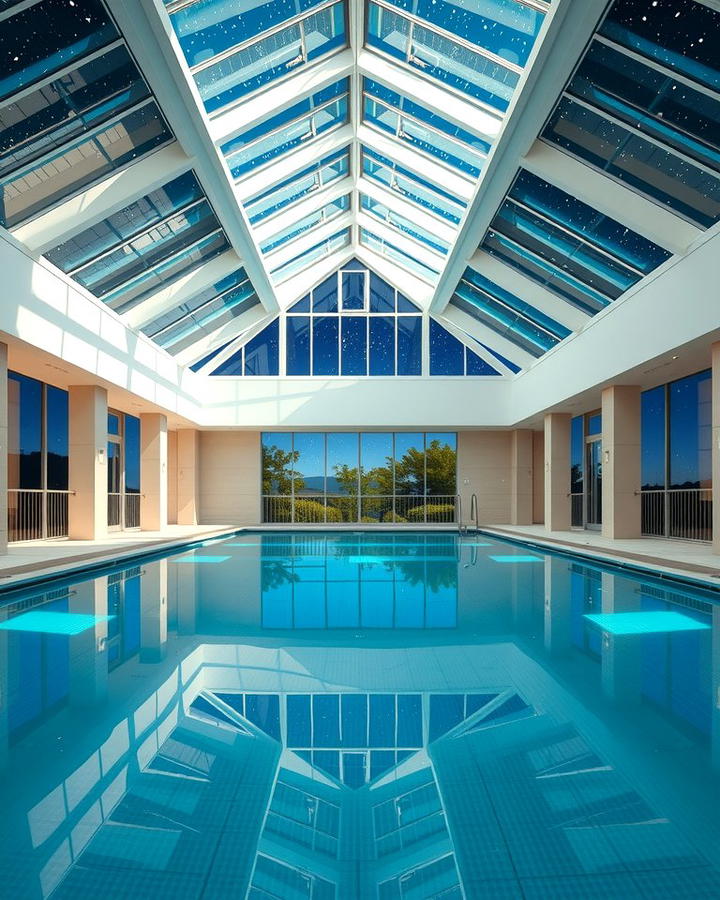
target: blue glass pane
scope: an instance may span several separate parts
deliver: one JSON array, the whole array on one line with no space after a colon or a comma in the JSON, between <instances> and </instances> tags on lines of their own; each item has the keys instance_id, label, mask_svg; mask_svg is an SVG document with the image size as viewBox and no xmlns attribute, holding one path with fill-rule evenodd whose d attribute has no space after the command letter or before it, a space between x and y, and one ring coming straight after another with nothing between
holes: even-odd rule
<instances>
[{"instance_id":1,"label":"blue glass pane","mask_svg":"<svg viewBox=\"0 0 720 900\"><path fill-rule=\"evenodd\" d=\"M263 253L268 253L288 243L307 231L328 221L349 208L349 194L336 199L319 209L285 227L271 238L262 242L260 246Z\"/></svg>"},{"instance_id":2,"label":"blue glass pane","mask_svg":"<svg viewBox=\"0 0 720 900\"><path fill-rule=\"evenodd\" d=\"M90 260L166 218L179 209L201 199L204 194L193 172L188 172L127 206L46 253L48 259L65 272L69 272L85 264Z\"/></svg>"},{"instance_id":3,"label":"blue glass pane","mask_svg":"<svg viewBox=\"0 0 720 900\"><path fill-rule=\"evenodd\" d=\"M495 350L481 343L481 346L495 357L499 361L514 373L521 371L520 367L513 363Z\"/></svg>"},{"instance_id":4,"label":"blue glass pane","mask_svg":"<svg viewBox=\"0 0 720 900\"><path fill-rule=\"evenodd\" d=\"M261 304L251 284L248 282L242 287L218 297L186 316L175 325L164 330L153 339L174 356L189 347L205 335L210 335L222 326Z\"/></svg>"},{"instance_id":5,"label":"blue glass pane","mask_svg":"<svg viewBox=\"0 0 720 900\"><path fill-rule=\"evenodd\" d=\"M394 747L396 743L396 724L395 695L389 695L371 694L369 698L370 703L369 724L369 742L371 747Z\"/></svg>"},{"instance_id":6,"label":"blue glass pane","mask_svg":"<svg viewBox=\"0 0 720 900\"><path fill-rule=\"evenodd\" d=\"M402 316L397 318L397 374L407 376L420 375L422 363L422 316Z\"/></svg>"},{"instance_id":7,"label":"blue glass pane","mask_svg":"<svg viewBox=\"0 0 720 900\"><path fill-rule=\"evenodd\" d=\"M400 313L416 313L420 312L420 308L414 303L398 292L397 299L397 311Z\"/></svg>"},{"instance_id":8,"label":"blue glass pane","mask_svg":"<svg viewBox=\"0 0 720 900\"><path fill-rule=\"evenodd\" d=\"M350 229L346 228L306 250L282 265L272 270L273 280L277 283L282 282L317 260L330 255L348 245L350 241Z\"/></svg>"},{"instance_id":9,"label":"blue glass pane","mask_svg":"<svg viewBox=\"0 0 720 900\"><path fill-rule=\"evenodd\" d=\"M399 695L397 699L397 747L418 748L423 746L422 723L422 698L418 695Z\"/></svg>"},{"instance_id":10,"label":"blue glass pane","mask_svg":"<svg viewBox=\"0 0 720 900\"><path fill-rule=\"evenodd\" d=\"M361 694L344 694L342 698L342 743L343 747L363 748L368 746L368 696Z\"/></svg>"},{"instance_id":11,"label":"blue glass pane","mask_svg":"<svg viewBox=\"0 0 720 900\"><path fill-rule=\"evenodd\" d=\"M338 339L338 317L326 316L315 317L313 324L313 375L335 376L339 374L339 367L338 352L339 348Z\"/></svg>"},{"instance_id":12,"label":"blue glass pane","mask_svg":"<svg viewBox=\"0 0 720 900\"><path fill-rule=\"evenodd\" d=\"M286 320L286 369L287 375L294 375L301 376L310 375L310 318L306 316L288 316Z\"/></svg>"},{"instance_id":13,"label":"blue glass pane","mask_svg":"<svg viewBox=\"0 0 720 900\"><path fill-rule=\"evenodd\" d=\"M51 490L68 490L69 421L68 416L68 392L47 384L46 420L47 438L47 488Z\"/></svg>"},{"instance_id":14,"label":"blue glass pane","mask_svg":"<svg viewBox=\"0 0 720 900\"><path fill-rule=\"evenodd\" d=\"M0 110L0 175L5 175L62 146L148 97L150 93L125 47L117 47L89 63L82 64L56 81L44 85L29 96Z\"/></svg>"},{"instance_id":15,"label":"blue glass pane","mask_svg":"<svg viewBox=\"0 0 720 900\"><path fill-rule=\"evenodd\" d=\"M152 337L162 332L164 334L169 327L182 322L188 314L203 308L221 294L228 292L230 297L234 297L239 293L232 288L242 287L241 294L245 296L247 291L253 291L244 269L240 268L230 275L220 280L187 301L158 316L142 328L145 333Z\"/></svg>"},{"instance_id":16,"label":"blue glass pane","mask_svg":"<svg viewBox=\"0 0 720 900\"><path fill-rule=\"evenodd\" d=\"M367 316L348 316L341 319L342 374L352 376L363 376L367 374Z\"/></svg>"},{"instance_id":17,"label":"blue glass pane","mask_svg":"<svg viewBox=\"0 0 720 900\"><path fill-rule=\"evenodd\" d=\"M363 310L365 307L365 284L366 276L365 272L344 270L341 274L342 306L343 310Z\"/></svg>"},{"instance_id":18,"label":"blue glass pane","mask_svg":"<svg viewBox=\"0 0 720 900\"><path fill-rule=\"evenodd\" d=\"M313 747L340 747L339 695L335 694L327 695L314 695L312 699L313 733Z\"/></svg>"},{"instance_id":19,"label":"blue glass pane","mask_svg":"<svg viewBox=\"0 0 720 900\"><path fill-rule=\"evenodd\" d=\"M310 695L288 695L286 700L287 722L287 747L312 747L310 701Z\"/></svg>"},{"instance_id":20,"label":"blue glass pane","mask_svg":"<svg viewBox=\"0 0 720 900\"><path fill-rule=\"evenodd\" d=\"M471 351L466 348L466 374L474 376L496 375L500 374L491 365Z\"/></svg>"},{"instance_id":21,"label":"blue glass pane","mask_svg":"<svg viewBox=\"0 0 720 900\"><path fill-rule=\"evenodd\" d=\"M465 355L464 345L437 322L430 318L430 374L447 376L464 375L465 371L464 363Z\"/></svg>"},{"instance_id":22,"label":"blue glass pane","mask_svg":"<svg viewBox=\"0 0 720 900\"><path fill-rule=\"evenodd\" d=\"M666 419L665 386L663 385L641 393L641 490L654 490L663 489L666 484Z\"/></svg>"},{"instance_id":23,"label":"blue glass pane","mask_svg":"<svg viewBox=\"0 0 720 900\"><path fill-rule=\"evenodd\" d=\"M42 483L42 383L35 379L13 372L9 372L7 388L8 392L8 488L41 489Z\"/></svg>"},{"instance_id":24,"label":"blue glass pane","mask_svg":"<svg viewBox=\"0 0 720 900\"><path fill-rule=\"evenodd\" d=\"M202 368L218 355L236 339L234 336L232 339L216 348L191 365L190 368L193 371L198 371Z\"/></svg>"},{"instance_id":25,"label":"blue glass pane","mask_svg":"<svg viewBox=\"0 0 720 900\"><path fill-rule=\"evenodd\" d=\"M263 376L277 375L279 370L279 319L277 318L246 344L244 355L244 375Z\"/></svg>"},{"instance_id":26,"label":"blue glass pane","mask_svg":"<svg viewBox=\"0 0 720 900\"><path fill-rule=\"evenodd\" d=\"M660 203L668 206L692 221L707 228L720 218L720 179L670 152L604 117L600 114L565 97L558 105L543 133L544 137L612 176L632 186Z\"/></svg>"},{"instance_id":27,"label":"blue glass pane","mask_svg":"<svg viewBox=\"0 0 720 900\"><path fill-rule=\"evenodd\" d=\"M207 111L212 113L248 95L302 65L346 45L344 6L341 2L331 7L310 15L302 21L238 49L229 55L224 55L212 64L204 65L195 72L195 80Z\"/></svg>"},{"instance_id":28,"label":"blue glass pane","mask_svg":"<svg viewBox=\"0 0 720 900\"><path fill-rule=\"evenodd\" d=\"M44 157L29 169L16 176L5 179L0 183L0 223L10 228L43 211L54 204L70 197L105 177L112 171L147 153L172 137L155 103L149 103L136 111L128 114L118 122L62 148L50 158ZM79 158L83 159L83 167L72 164Z\"/></svg>"},{"instance_id":29,"label":"blue glass pane","mask_svg":"<svg viewBox=\"0 0 720 900\"><path fill-rule=\"evenodd\" d=\"M395 319L391 317L371 317L369 323L370 331L369 354L369 374L376 376L395 375Z\"/></svg>"},{"instance_id":30,"label":"blue glass pane","mask_svg":"<svg viewBox=\"0 0 720 900\"><path fill-rule=\"evenodd\" d=\"M720 86L720 74L714 38L720 29L720 13L709 6L688 0L619 0L612 7L601 29L601 33L612 40L640 53L717 90Z\"/></svg>"},{"instance_id":31,"label":"blue glass pane","mask_svg":"<svg viewBox=\"0 0 720 900\"><path fill-rule=\"evenodd\" d=\"M439 272L440 260L438 264L438 269L431 268L397 247L386 239L382 238L365 228L360 228L360 241L380 254L392 259L430 283L434 283Z\"/></svg>"},{"instance_id":32,"label":"blue glass pane","mask_svg":"<svg viewBox=\"0 0 720 900\"><path fill-rule=\"evenodd\" d=\"M310 312L310 294L308 294L289 308L289 311L297 313L302 312Z\"/></svg>"},{"instance_id":33,"label":"blue glass pane","mask_svg":"<svg viewBox=\"0 0 720 900\"><path fill-rule=\"evenodd\" d=\"M571 423L571 446L570 451L571 473L571 493L578 494L583 494L584 461L585 443L584 416L580 415L572 418Z\"/></svg>"},{"instance_id":34,"label":"blue glass pane","mask_svg":"<svg viewBox=\"0 0 720 900\"><path fill-rule=\"evenodd\" d=\"M140 419L126 414L124 418L124 451L125 473L125 489L127 493L140 493L140 466L141 458L140 435Z\"/></svg>"},{"instance_id":35,"label":"blue glass pane","mask_svg":"<svg viewBox=\"0 0 720 900\"><path fill-rule=\"evenodd\" d=\"M245 699L245 717L251 722L275 740L281 740L279 695L256 695L248 694Z\"/></svg>"},{"instance_id":36,"label":"blue glass pane","mask_svg":"<svg viewBox=\"0 0 720 900\"><path fill-rule=\"evenodd\" d=\"M312 310L316 313L321 312L325 313L332 312L338 312L338 278L336 273L334 273L313 290Z\"/></svg>"},{"instance_id":37,"label":"blue glass pane","mask_svg":"<svg viewBox=\"0 0 720 900\"><path fill-rule=\"evenodd\" d=\"M443 254L447 252L449 246L447 242L438 238L425 229L371 197L361 194L361 209L367 212L374 217L420 242L431 249Z\"/></svg>"},{"instance_id":38,"label":"blue glass pane","mask_svg":"<svg viewBox=\"0 0 720 900\"><path fill-rule=\"evenodd\" d=\"M0 99L10 95L114 40L118 34L107 13L101 0L74 0L72 7L64 0L43 0L43 2L19 11L0 27L0 58L3 62L0 78Z\"/></svg>"},{"instance_id":39,"label":"blue glass pane","mask_svg":"<svg viewBox=\"0 0 720 900\"><path fill-rule=\"evenodd\" d=\"M668 389L669 488L707 488L711 487L712 427L711 372L707 370L672 383Z\"/></svg>"},{"instance_id":40,"label":"blue glass pane","mask_svg":"<svg viewBox=\"0 0 720 900\"><path fill-rule=\"evenodd\" d=\"M378 276L371 272L370 275L370 287L369 308L371 312L379 312L390 313L395 312L396 300L395 298L396 292L394 288Z\"/></svg>"},{"instance_id":41,"label":"blue glass pane","mask_svg":"<svg viewBox=\"0 0 720 900\"><path fill-rule=\"evenodd\" d=\"M430 695L429 743L434 741L461 723L464 718L464 695L447 694L449 695Z\"/></svg>"},{"instance_id":42,"label":"blue glass pane","mask_svg":"<svg viewBox=\"0 0 720 900\"><path fill-rule=\"evenodd\" d=\"M491 3L472 2L460 5L450 0L389 0L392 5L426 20L436 27L452 33L510 62L521 66L526 63L544 20L544 13L515 0L495 0Z\"/></svg>"}]
</instances>

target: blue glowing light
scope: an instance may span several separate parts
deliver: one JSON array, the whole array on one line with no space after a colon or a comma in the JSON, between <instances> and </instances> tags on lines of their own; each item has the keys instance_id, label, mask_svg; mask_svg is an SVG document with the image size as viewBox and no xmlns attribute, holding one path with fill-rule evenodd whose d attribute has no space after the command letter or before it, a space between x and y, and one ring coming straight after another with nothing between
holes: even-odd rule
<instances>
[{"instance_id":1,"label":"blue glowing light","mask_svg":"<svg viewBox=\"0 0 720 900\"><path fill-rule=\"evenodd\" d=\"M501 563L518 563L543 562L542 558L530 555L492 555L490 558L495 561Z\"/></svg>"},{"instance_id":2,"label":"blue glowing light","mask_svg":"<svg viewBox=\"0 0 720 900\"><path fill-rule=\"evenodd\" d=\"M701 630L708 630L711 626L691 617L677 612L667 611L654 611L650 612L635 612L596 614L587 614L583 617L604 631L616 635L626 635Z\"/></svg>"},{"instance_id":3,"label":"blue glowing light","mask_svg":"<svg viewBox=\"0 0 720 900\"><path fill-rule=\"evenodd\" d=\"M108 615L100 616L62 612L45 612L37 610L25 613L1 623L0 630L29 632L66 635L76 635L94 627L98 623L108 621L116 617Z\"/></svg>"}]
</instances>

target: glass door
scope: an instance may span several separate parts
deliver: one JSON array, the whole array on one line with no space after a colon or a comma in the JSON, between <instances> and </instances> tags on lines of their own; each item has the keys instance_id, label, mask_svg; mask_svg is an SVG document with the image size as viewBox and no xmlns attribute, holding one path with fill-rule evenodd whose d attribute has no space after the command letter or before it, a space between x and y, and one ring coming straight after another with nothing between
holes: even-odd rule
<instances>
[{"instance_id":1,"label":"glass door","mask_svg":"<svg viewBox=\"0 0 720 900\"><path fill-rule=\"evenodd\" d=\"M122 448L120 439L110 436L107 442L108 480L107 488L108 492L108 530L121 530L124 524L123 505L123 481Z\"/></svg>"},{"instance_id":2,"label":"glass door","mask_svg":"<svg viewBox=\"0 0 720 900\"><path fill-rule=\"evenodd\" d=\"M602 438L589 439L586 445L586 527L590 529L599 529L602 523Z\"/></svg>"}]
</instances>

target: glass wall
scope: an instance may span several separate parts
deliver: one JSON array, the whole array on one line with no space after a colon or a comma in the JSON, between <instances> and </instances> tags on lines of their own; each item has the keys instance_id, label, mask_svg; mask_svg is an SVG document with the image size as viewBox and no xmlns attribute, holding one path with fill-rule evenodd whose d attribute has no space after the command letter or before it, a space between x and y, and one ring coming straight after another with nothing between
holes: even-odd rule
<instances>
[{"instance_id":1,"label":"glass wall","mask_svg":"<svg viewBox=\"0 0 720 900\"><path fill-rule=\"evenodd\" d=\"M264 433L262 445L262 474L263 520L269 522L360 522L369 523L406 522L454 522L455 512L457 439L455 433L375 433L339 432L335 433Z\"/></svg>"},{"instance_id":2,"label":"glass wall","mask_svg":"<svg viewBox=\"0 0 720 900\"><path fill-rule=\"evenodd\" d=\"M707 370L644 392L641 399L641 453L642 530L644 534L709 541L712 537L711 398L711 370Z\"/></svg>"},{"instance_id":3,"label":"glass wall","mask_svg":"<svg viewBox=\"0 0 720 900\"><path fill-rule=\"evenodd\" d=\"M68 392L15 372L8 372L8 537L10 541L28 540L67 535L68 449Z\"/></svg>"},{"instance_id":4,"label":"glass wall","mask_svg":"<svg viewBox=\"0 0 720 900\"><path fill-rule=\"evenodd\" d=\"M107 484L108 498L108 528L112 530L140 528L140 418L109 409L108 416L107 454L108 474Z\"/></svg>"},{"instance_id":5,"label":"glass wall","mask_svg":"<svg viewBox=\"0 0 720 900\"><path fill-rule=\"evenodd\" d=\"M575 528L598 529L602 523L602 418L600 410L577 416L571 420L570 457L571 468L570 476L571 526Z\"/></svg>"}]
</instances>

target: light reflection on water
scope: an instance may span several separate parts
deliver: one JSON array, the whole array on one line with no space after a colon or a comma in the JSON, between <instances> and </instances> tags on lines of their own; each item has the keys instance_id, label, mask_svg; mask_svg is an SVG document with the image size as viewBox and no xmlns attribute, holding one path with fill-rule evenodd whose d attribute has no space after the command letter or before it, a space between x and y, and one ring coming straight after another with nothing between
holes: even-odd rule
<instances>
[{"instance_id":1,"label":"light reflection on water","mask_svg":"<svg viewBox=\"0 0 720 900\"><path fill-rule=\"evenodd\" d=\"M712 700L720 685L718 614L710 592L610 569L483 536L458 541L456 534L273 534L245 534L76 582L60 582L9 596L0 610L0 794L3 798L0 897L159 897L344 898L584 897L720 896L720 823L713 760L717 758L718 712Z\"/></svg>"}]
</instances>

